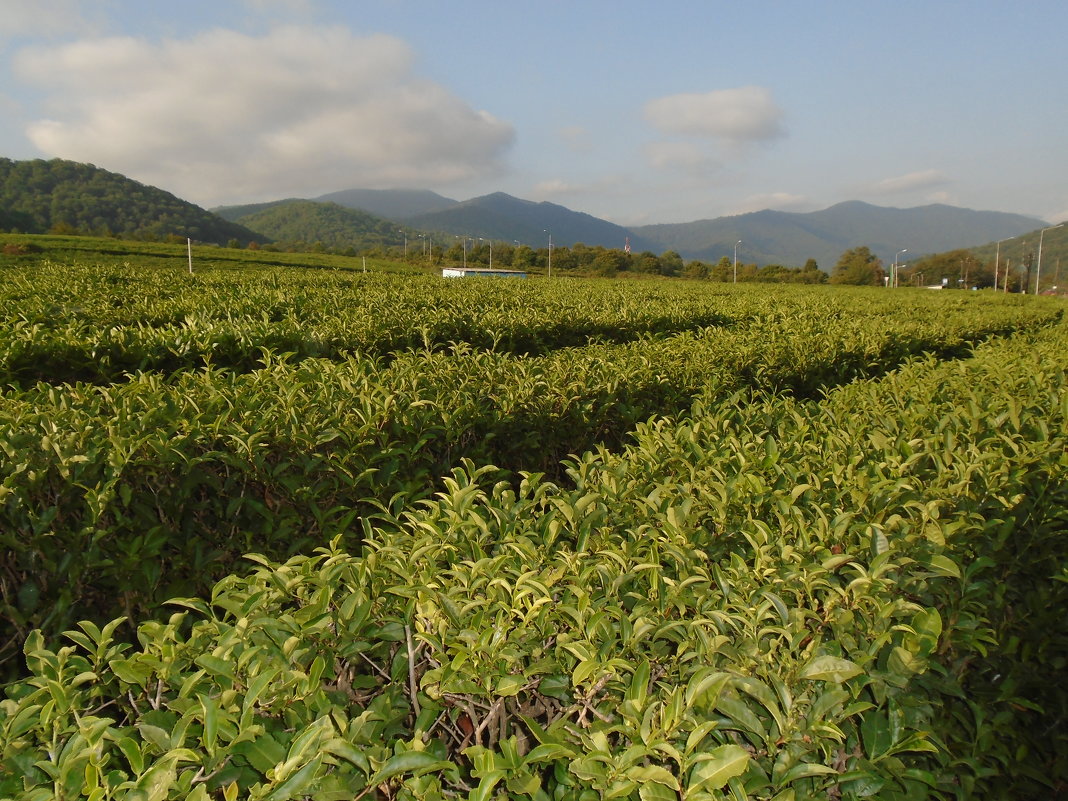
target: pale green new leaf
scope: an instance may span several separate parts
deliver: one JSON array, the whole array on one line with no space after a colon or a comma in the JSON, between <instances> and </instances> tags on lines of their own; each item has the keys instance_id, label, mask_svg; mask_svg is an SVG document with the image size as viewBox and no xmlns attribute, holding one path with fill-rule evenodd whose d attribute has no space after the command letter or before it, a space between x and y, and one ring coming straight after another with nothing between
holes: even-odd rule
<instances>
[{"instance_id":1,"label":"pale green new leaf","mask_svg":"<svg viewBox=\"0 0 1068 801\"><path fill-rule=\"evenodd\" d=\"M852 661L828 655L814 657L799 673L800 678L840 683L863 673L862 669Z\"/></svg>"},{"instance_id":2,"label":"pale green new leaf","mask_svg":"<svg viewBox=\"0 0 1068 801\"><path fill-rule=\"evenodd\" d=\"M701 790L722 788L731 778L742 775L748 767L751 756L746 750L736 745L724 745L704 754L700 754L695 758L701 761L692 769L686 791L688 793Z\"/></svg>"}]
</instances>

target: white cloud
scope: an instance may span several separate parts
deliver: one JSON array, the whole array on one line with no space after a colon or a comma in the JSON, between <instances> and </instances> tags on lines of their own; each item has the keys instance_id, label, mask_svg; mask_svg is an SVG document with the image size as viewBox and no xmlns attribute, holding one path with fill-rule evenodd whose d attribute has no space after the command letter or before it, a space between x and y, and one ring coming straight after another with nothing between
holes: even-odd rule
<instances>
[{"instance_id":1,"label":"white cloud","mask_svg":"<svg viewBox=\"0 0 1068 801\"><path fill-rule=\"evenodd\" d=\"M888 178L877 182L869 188L870 193L885 195L912 192L950 184L950 180L942 171L931 169L911 172L904 175Z\"/></svg>"},{"instance_id":2,"label":"white cloud","mask_svg":"<svg viewBox=\"0 0 1068 801\"><path fill-rule=\"evenodd\" d=\"M740 145L773 139L783 135L782 112L776 104L769 89L757 86L747 86L734 89L718 90L705 93L686 93L667 96L648 101L643 110L647 121L663 133L688 135L717 140L729 145Z\"/></svg>"},{"instance_id":3,"label":"white cloud","mask_svg":"<svg viewBox=\"0 0 1068 801\"><path fill-rule=\"evenodd\" d=\"M83 16L82 12L84 4L81 0L4 0L1 11L3 19L0 28L0 41L7 38L25 35L51 35L86 29L88 23Z\"/></svg>"},{"instance_id":4,"label":"white cloud","mask_svg":"<svg viewBox=\"0 0 1068 801\"><path fill-rule=\"evenodd\" d=\"M134 38L93 39L58 47L24 50L17 59L19 73L50 93L51 118L33 121L26 133L34 144L49 155L96 163L204 204L273 197L279 192L308 194L353 187L434 186L494 174L515 135L511 126L486 112L474 110L443 87L413 74L411 49L398 38L382 35L359 38L342 28L289 26L258 38L227 30L212 30L186 40L170 40L157 44Z\"/></svg>"},{"instance_id":5,"label":"white cloud","mask_svg":"<svg viewBox=\"0 0 1068 801\"><path fill-rule=\"evenodd\" d=\"M651 143L645 145L645 155L648 162L652 167L659 169L673 169L685 171L690 174L699 173L707 174L719 168L721 164L711 157L695 144L690 142L682 142L664 141Z\"/></svg>"}]
</instances>

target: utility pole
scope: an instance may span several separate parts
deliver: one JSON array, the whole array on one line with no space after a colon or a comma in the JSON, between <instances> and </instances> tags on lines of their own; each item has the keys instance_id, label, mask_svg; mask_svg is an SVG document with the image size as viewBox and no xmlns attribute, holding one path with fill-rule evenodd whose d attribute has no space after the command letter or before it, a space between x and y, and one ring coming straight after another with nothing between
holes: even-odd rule
<instances>
[{"instance_id":1,"label":"utility pole","mask_svg":"<svg viewBox=\"0 0 1068 801\"><path fill-rule=\"evenodd\" d=\"M1043 243L1043 238L1045 230L1051 230L1062 227L1066 223L1062 223L1043 229L1040 233L1036 270L1035 291L1035 295L1039 294L1039 285L1041 273L1041 267Z\"/></svg>"}]
</instances>

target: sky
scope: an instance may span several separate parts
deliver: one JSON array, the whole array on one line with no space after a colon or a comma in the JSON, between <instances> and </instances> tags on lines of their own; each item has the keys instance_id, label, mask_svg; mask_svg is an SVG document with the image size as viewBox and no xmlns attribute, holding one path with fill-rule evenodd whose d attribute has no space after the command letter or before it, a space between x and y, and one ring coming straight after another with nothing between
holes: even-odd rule
<instances>
[{"instance_id":1,"label":"sky","mask_svg":"<svg viewBox=\"0 0 1068 801\"><path fill-rule=\"evenodd\" d=\"M624 225L685 222L759 210L814 211L848 199L901 208L935 203L1023 214L1054 224L1068 218L1068 4L1061 0L729 0L52 0L0 0L0 158L66 158L118 172L208 208L363 188L426 188L460 201L500 190L528 200L548 201Z\"/></svg>"}]
</instances>

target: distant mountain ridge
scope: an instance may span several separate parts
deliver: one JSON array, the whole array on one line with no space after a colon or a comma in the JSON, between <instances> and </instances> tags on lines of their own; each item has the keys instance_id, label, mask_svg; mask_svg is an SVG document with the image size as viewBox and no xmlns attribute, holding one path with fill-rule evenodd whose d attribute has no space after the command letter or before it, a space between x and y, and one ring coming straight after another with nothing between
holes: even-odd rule
<instances>
[{"instance_id":1,"label":"distant mountain ridge","mask_svg":"<svg viewBox=\"0 0 1068 801\"><path fill-rule=\"evenodd\" d=\"M1043 220L1022 215L966 209L939 204L901 209L848 201L817 212L797 213L769 210L686 223L625 227L552 203L525 200L498 192L460 202L427 190L344 190L309 200L296 198L206 210L159 189L91 165L58 159L21 161L0 158L0 229L39 233L65 226L76 230L134 237L189 236L200 241L218 243L284 240L340 249L399 246L418 231L440 235L467 236L545 248L551 235L554 246L584 245L660 253L673 249L685 259L712 263L732 255L738 242L738 259L747 263L799 266L812 259L829 272L844 251L864 245L886 262L907 248L907 260L934 253L979 247L1014 236L1019 239L1046 226Z\"/></svg>"},{"instance_id":2,"label":"distant mountain ridge","mask_svg":"<svg viewBox=\"0 0 1068 801\"><path fill-rule=\"evenodd\" d=\"M322 202L332 202L349 208L358 209L389 220L404 220L421 215L442 211L457 205L459 201L444 197L430 190L400 190L351 189L326 194L313 199Z\"/></svg>"},{"instance_id":3,"label":"distant mountain ridge","mask_svg":"<svg viewBox=\"0 0 1068 801\"><path fill-rule=\"evenodd\" d=\"M760 264L776 263L794 265L813 257L825 269L831 268L845 250L865 245L886 262L905 248L912 257L966 247L1028 232L1044 224L1037 218L1000 212L978 211L939 204L900 209L876 206L858 201L846 201L817 212L797 213L768 210L689 223L642 226L632 230L663 248L675 249L686 257L715 262L723 256L733 256L734 244L740 240L739 259Z\"/></svg>"},{"instance_id":4,"label":"distant mountain ridge","mask_svg":"<svg viewBox=\"0 0 1068 801\"><path fill-rule=\"evenodd\" d=\"M281 244L301 244L341 251L372 247L387 247L398 242L400 236L396 224L362 210L346 207L333 202L291 199L282 201L221 208L217 213L252 230L260 232Z\"/></svg>"},{"instance_id":5,"label":"distant mountain ridge","mask_svg":"<svg viewBox=\"0 0 1068 801\"><path fill-rule=\"evenodd\" d=\"M555 245L569 246L580 242L587 245L623 249L629 239L633 250L646 250L646 243L628 229L585 213L573 211L557 204L518 199L501 191L459 203L444 210L417 215L406 219L405 223L415 228L521 243L535 247L547 246L550 234Z\"/></svg>"},{"instance_id":6,"label":"distant mountain ridge","mask_svg":"<svg viewBox=\"0 0 1068 801\"><path fill-rule=\"evenodd\" d=\"M352 190L327 195L337 202L384 216L402 200L408 215L391 218L412 228L543 246L551 230L554 244L565 246L580 243L621 249L628 241L633 252L674 250L685 258L714 263L724 256L733 257L736 241L739 259L748 263L799 266L811 258L829 271L844 251L864 245L887 262L905 248L911 257L966 247L1028 232L1044 225L1041 219L1001 212L979 211L938 204L909 208L881 207L859 201L846 201L820 211L803 213L768 210L685 223L649 225L628 228L551 203L527 201L499 192L459 202L431 193L413 193L407 190ZM420 200L432 204L417 212Z\"/></svg>"}]
</instances>

